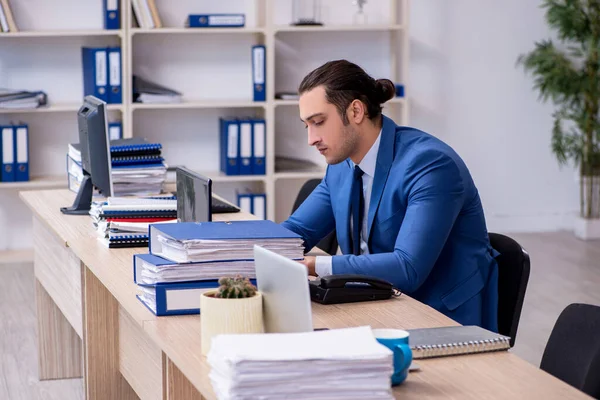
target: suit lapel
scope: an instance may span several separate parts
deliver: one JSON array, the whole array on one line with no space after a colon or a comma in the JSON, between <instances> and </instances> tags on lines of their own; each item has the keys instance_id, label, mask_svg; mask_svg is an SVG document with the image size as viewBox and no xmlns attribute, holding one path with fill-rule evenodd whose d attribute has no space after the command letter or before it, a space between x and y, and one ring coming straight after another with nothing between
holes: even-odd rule
<instances>
[{"instance_id":1,"label":"suit lapel","mask_svg":"<svg viewBox=\"0 0 600 400\"><path fill-rule=\"evenodd\" d=\"M368 218L367 243L370 243L370 239L375 215L379 206L381 198L393 161L395 149L395 137L396 127L394 122L384 115L383 118L383 125L377 159L375 174L373 181L371 196L368 213Z\"/></svg>"},{"instance_id":2,"label":"suit lapel","mask_svg":"<svg viewBox=\"0 0 600 400\"><path fill-rule=\"evenodd\" d=\"M349 235L350 208L351 204L351 193L353 177L352 169L348 160L345 161L347 169L342 185L339 192L340 199L338 211L339 219L339 224L337 227L337 235L340 248L343 254L351 254L351 239Z\"/></svg>"}]
</instances>

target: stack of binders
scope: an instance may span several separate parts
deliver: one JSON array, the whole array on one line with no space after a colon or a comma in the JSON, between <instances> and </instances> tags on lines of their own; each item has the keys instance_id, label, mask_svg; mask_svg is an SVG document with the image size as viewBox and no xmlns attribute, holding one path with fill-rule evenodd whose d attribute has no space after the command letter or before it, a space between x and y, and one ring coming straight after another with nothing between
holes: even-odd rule
<instances>
[{"instance_id":1,"label":"stack of binders","mask_svg":"<svg viewBox=\"0 0 600 400\"><path fill-rule=\"evenodd\" d=\"M149 225L153 223L177 223L177 202L175 196L161 196L141 198L131 197L110 197L103 201L93 203L90 211L90 215L99 237L103 244L110 248L137 247L148 247L148 233Z\"/></svg>"},{"instance_id":2,"label":"stack of binders","mask_svg":"<svg viewBox=\"0 0 600 400\"><path fill-rule=\"evenodd\" d=\"M124 196L128 195L143 196L149 196L163 193L167 172L167 166L161 154L162 148L161 143L150 143L142 138L131 138L127 139L110 140L110 147L112 171L111 175L114 191L113 196ZM79 144L69 144L67 159L67 170L70 190L77 191L83 179L83 172L81 162L81 153Z\"/></svg>"},{"instance_id":3,"label":"stack of binders","mask_svg":"<svg viewBox=\"0 0 600 400\"><path fill-rule=\"evenodd\" d=\"M220 171L227 175L264 175L266 172L266 127L264 119L247 117L247 118L219 118L220 132Z\"/></svg>"},{"instance_id":4,"label":"stack of binders","mask_svg":"<svg viewBox=\"0 0 600 400\"><path fill-rule=\"evenodd\" d=\"M266 219L266 193L241 193L237 195L237 199L238 207L243 211L252 214L261 220Z\"/></svg>"},{"instance_id":5,"label":"stack of binders","mask_svg":"<svg viewBox=\"0 0 600 400\"><path fill-rule=\"evenodd\" d=\"M0 164L2 168L0 175L0 182L30 181L29 170L28 125L23 123L12 125L0 126Z\"/></svg>"},{"instance_id":6,"label":"stack of binders","mask_svg":"<svg viewBox=\"0 0 600 400\"><path fill-rule=\"evenodd\" d=\"M158 223L149 225L149 254L136 254L133 261L134 281L141 290L137 297L157 316L200 313L200 293L218 288L218 280L222 277L241 275L255 281L253 245L259 245L291 259L300 260L304 255L303 241L300 236L271 221L254 221L209 222L197 223L190 222L170 224Z\"/></svg>"},{"instance_id":7,"label":"stack of binders","mask_svg":"<svg viewBox=\"0 0 600 400\"><path fill-rule=\"evenodd\" d=\"M109 104L122 104L122 76L121 47L82 47L82 54L83 78L83 96L92 95Z\"/></svg>"}]
</instances>

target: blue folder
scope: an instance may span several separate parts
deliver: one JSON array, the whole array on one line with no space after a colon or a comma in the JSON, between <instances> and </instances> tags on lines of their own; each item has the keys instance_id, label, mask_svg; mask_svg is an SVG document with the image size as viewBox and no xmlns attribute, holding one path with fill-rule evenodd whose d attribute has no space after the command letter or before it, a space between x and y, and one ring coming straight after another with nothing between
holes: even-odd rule
<instances>
[{"instance_id":1,"label":"blue folder","mask_svg":"<svg viewBox=\"0 0 600 400\"><path fill-rule=\"evenodd\" d=\"M239 122L234 118L220 118L219 122L220 126L220 171L227 175L240 175L239 156L240 152L239 127Z\"/></svg>"},{"instance_id":2,"label":"blue folder","mask_svg":"<svg viewBox=\"0 0 600 400\"><path fill-rule=\"evenodd\" d=\"M11 182L15 181L15 173L14 169L15 155L15 136L13 126L0 126L0 164L2 168L0 177L0 181L5 182Z\"/></svg>"},{"instance_id":3,"label":"blue folder","mask_svg":"<svg viewBox=\"0 0 600 400\"><path fill-rule=\"evenodd\" d=\"M108 124L109 134L109 138L111 141L116 140L122 139L123 138L122 129L122 123L120 122L111 122Z\"/></svg>"},{"instance_id":4,"label":"blue folder","mask_svg":"<svg viewBox=\"0 0 600 400\"><path fill-rule=\"evenodd\" d=\"M239 119L239 139L240 143L239 148L239 171L240 175L249 175L253 174L253 123L251 118L246 118L244 119Z\"/></svg>"},{"instance_id":5,"label":"blue folder","mask_svg":"<svg viewBox=\"0 0 600 400\"><path fill-rule=\"evenodd\" d=\"M116 30L120 29L120 0L103 0L104 26L105 29L110 30Z\"/></svg>"},{"instance_id":6,"label":"blue folder","mask_svg":"<svg viewBox=\"0 0 600 400\"><path fill-rule=\"evenodd\" d=\"M263 45L252 46L252 65L253 87L253 97L254 101L266 101L266 47Z\"/></svg>"},{"instance_id":7,"label":"blue folder","mask_svg":"<svg viewBox=\"0 0 600 400\"><path fill-rule=\"evenodd\" d=\"M182 222L174 224L149 224L150 239L149 248L151 254L154 254L153 249L153 245L157 239L157 235L160 234L167 238L179 241L197 239L214 240L259 239L300 239L300 236L284 227L270 220L243 220L239 221L227 221L223 222L217 221L197 223L198 222Z\"/></svg>"},{"instance_id":8,"label":"blue folder","mask_svg":"<svg viewBox=\"0 0 600 400\"><path fill-rule=\"evenodd\" d=\"M231 14L222 13L220 14L192 14L188 15L187 23L186 25L191 28L203 28L207 27L214 28L220 28L243 27L245 26L245 14Z\"/></svg>"},{"instance_id":9,"label":"blue folder","mask_svg":"<svg viewBox=\"0 0 600 400\"><path fill-rule=\"evenodd\" d=\"M107 49L108 53L109 84L108 104L122 104L122 70L121 47L110 47Z\"/></svg>"},{"instance_id":10,"label":"blue folder","mask_svg":"<svg viewBox=\"0 0 600 400\"><path fill-rule=\"evenodd\" d=\"M150 286L140 286L141 290L148 290L153 292L155 297L155 303L148 304L142 300L142 296L135 295L151 312L158 316L200 314L200 296L202 292L213 290L219 287L218 280L209 280L207 281L197 281L177 283L160 283ZM256 279L250 279L251 283L256 286Z\"/></svg>"},{"instance_id":11,"label":"blue folder","mask_svg":"<svg viewBox=\"0 0 600 400\"><path fill-rule=\"evenodd\" d=\"M13 127L14 133L14 152L15 150L14 159L14 181L29 181L29 148L28 125L24 124L20 124Z\"/></svg>"},{"instance_id":12,"label":"blue folder","mask_svg":"<svg viewBox=\"0 0 600 400\"><path fill-rule=\"evenodd\" d=\"M108 71L107 48L100 48L82 47L83 82L84 96L92 95L108 103L108 93L109 89L108 80Z\"/></svg>"},{"instance_id":13,"label":"blue folder","mask_svg":"<svg viewBox=\"0 0 600 400\"><path fill-rule=\"evenodd\" d=\"M135 283L141 286L154 286L160 283L168 283L166 282L159 282L152 284L143 283L141 276L138 281L138 277L141 275L142 267L139 265L144 262L155 267L167 267L170 269L177 269L180 264L176 262L151 254L145 253L147 254L135 254L133 257L133 273L134 283ZM204 264L223 264L225 269L227 261L210 261L208 262L197 262L191 263L194 267L198 266L198 269L202 269ZM220 276L214 276L209 279L194 279L193 281L203 281L216 279ZM189 279L180 279L179 283L192 281ZM254 261L252 260L236 260L236 262L245 261Z\"/></svg>"},{"instance_id":14,"label":"blue folder","mask_svg":"<svg viewBox=\"0 0 600 400\"><path fill-rule=\"evenodd\" d=\"M255 175L266 175L266 123L264 119L253 119L253 147L252 158L253 162L252 173Z\"/></svg>"}]
</instances>

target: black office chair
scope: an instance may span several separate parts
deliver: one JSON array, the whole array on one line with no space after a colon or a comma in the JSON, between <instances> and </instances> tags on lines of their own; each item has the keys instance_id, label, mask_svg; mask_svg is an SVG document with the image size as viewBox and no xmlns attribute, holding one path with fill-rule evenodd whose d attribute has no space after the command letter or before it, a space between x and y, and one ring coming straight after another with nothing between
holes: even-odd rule
<instances>
[{"instance_id":1,"label":"black office chair","mask_svg":"<svg viewBox=\"0 0 600 400\"><path fill-rule=\"evenodd\" d=\"M564 309L557 320L545 348L541 362L540 368L561 380L595 398L600 398L600 307L592 305L573 303Z\"/></svg>"},{"instance_id":2,"label":"black office chair","mask_svg":"<svg viewBox=\"0 0 600 400\"><path fill-rule=\"evenodd\" d=\"M293 206L292 213L296 210L320 183L322 179L313 179L306 182L301 188ZM335 255L337 251L338 245L335 228L334 230L321 240L317 245L317 247L331 255Z\"/></svg>"},{"instance_id":3,"label":"black office chair","mask_svg":"<svg viewBox=\"0 0 600 400\"><path fill-rule=\"evenodd\" d=\"M514 346L528 280L530 273L530 258L527 252L513 239L507 236L496 233L489 233L490 242L492 247L501 254L496 258L499 267L498 296L498 329L500 334L510 337L510 347Z\"/></svg>"}]
</instances>

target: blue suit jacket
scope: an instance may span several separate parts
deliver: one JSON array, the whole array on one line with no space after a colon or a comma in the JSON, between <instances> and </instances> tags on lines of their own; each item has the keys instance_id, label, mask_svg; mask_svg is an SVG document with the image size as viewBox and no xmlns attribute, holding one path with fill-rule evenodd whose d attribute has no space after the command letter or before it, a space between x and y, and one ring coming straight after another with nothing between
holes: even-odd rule
<instances>
[{"instance_id":1,"label":"blue suit jacket","mask_svg":"<svg viewBox=\"0 0 600 400\"><path fill-rule=\"evenodd\" d=\"M353 171L349 160L329 166L322 182L283 225L303 237L306 248L310 249L335 228L342 255L334 256L332 262L333 274L363 274L385 279L412 297L427 304L464 325L478 325L497 332L497 294L498 274L494 251L489 242L482 205L477 190L466 166L454 150L438 139L418 129L397 126L391 119L383 115L383 125L368 215L368 242L371 255L352 256L349 224L351 191Z\"/></svg>"}]
</instances>

